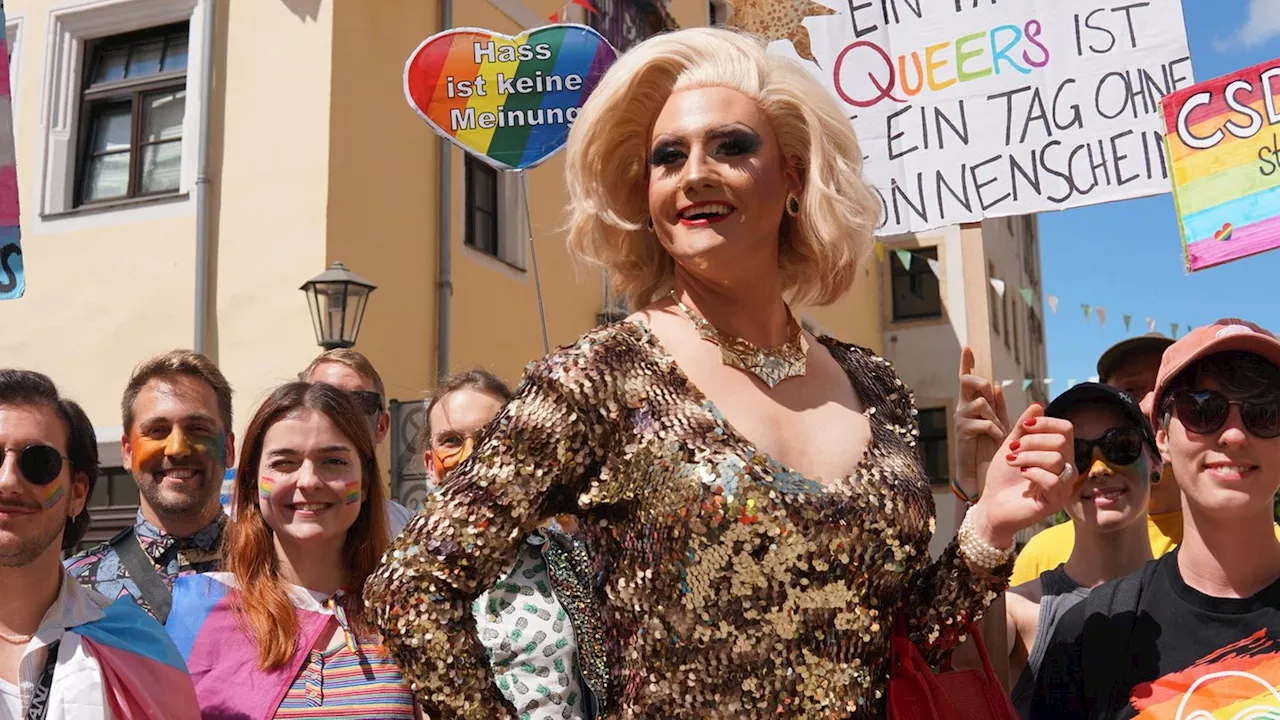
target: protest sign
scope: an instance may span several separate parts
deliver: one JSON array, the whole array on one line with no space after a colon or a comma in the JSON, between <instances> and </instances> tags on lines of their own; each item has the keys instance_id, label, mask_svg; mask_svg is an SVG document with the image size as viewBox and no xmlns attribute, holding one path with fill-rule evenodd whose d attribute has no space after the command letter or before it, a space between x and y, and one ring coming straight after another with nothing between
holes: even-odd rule
<instances>
[{"instance_id":1,"label":"protest sign","mask_svg":"<svg viewBox=\"0 0 1280 720\"><path fill-rule=\"evenodd\" d=\"M407 100L436 131L495 168L520 170L536 166L562 148L584 101L616 57L616 52L600 34L588 26L564 24L540 27L512 37L477 28L457 28L430 37L417 48L406 64L404 83Z\"/></svg>"},{"instance_id":2,"label":"protest sign","mask_svg":"<svg viewBox=\"0 0 1280 720\"><path fill-rule=\"evenodd\" d=\"M1192 272L1280 247L1280 97L1280 58L1182 89L1162 100L1168 156L1172 172L1175 202L1181 228L1185 265Z\"/></svg>"},{"instance_id":3,"label":"protest sign","mask_svg":"<svg viewBox=\"0 0 1280 720\"><path fill-rule=\"evenodd\" d=\"M22 250L20 242L19 205L13 132L13 123L10 84L9 52L6 39L0 35L0 301L21 298L25 290L25 279ZM0 1L0 28L4 27L4 4Z\"/></svg>"},{"instance_id":4,"label":"protest sign","mask_svg":"<svg viewBox=\"0 0 1280 720\"><path fill-rule=\"evenodd\" d=\"M856 129L864 153L866 178L877 188L884 214L880 235L923 230L990 217L1047 211L1166 192L1171 188L1163 153L1159 98L1193 82L1180 0L1080 0L1030 3L1011 0L773 0L777 5L802 5L811 63L793 47L800 19L783 12L743 13L743 27L775 40L769 50L802 61L838 99ZM760 0L732 0L746 11Z\"/></svg>"}]
</instances>

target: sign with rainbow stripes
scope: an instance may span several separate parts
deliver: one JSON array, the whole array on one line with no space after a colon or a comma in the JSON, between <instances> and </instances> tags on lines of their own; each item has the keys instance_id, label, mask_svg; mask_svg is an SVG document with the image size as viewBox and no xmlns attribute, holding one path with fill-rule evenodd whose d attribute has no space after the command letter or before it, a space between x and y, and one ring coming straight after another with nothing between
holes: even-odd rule
<instances>
[{"instance_id":1,"label":"sign with rainbow stripes","mask_svg":"<svg viewBox=\"0 0 1280 720\"><path fill-rule=\"evenodd\" d=\"M25 290L25 279L19 219L19 200L13 132L9 54L6 38L0 34L0 301L21 298ZM4 4L0 1L0 28L4 27Z\"/></svg>"},{"instance_id":2,"label":"sign with rainbow stripes","mask_svg":"<svg viewBox=\"0 0 1280 720\"><path fill-rule=\"evenodd\" d=\"M536 28L513 37L477 28L456 28L430 37L417 48L406 63L404 83L407 101L432 128L481 160L501 170L519 170L534 167L559 151L565 145L570 127L591 91L618 54L596 30L583 25L561 24Z\"/></svg>"},{"instance_id":3,"label":"sign with rainbow stripes","mask_svg":"<svg viewBox=\"0 0 1280 720\"><path fill-rule=\"evenodd\" d=\"M1185 88L1162 98L1166 149L1172 175L1175 202L1181 228L1185 263L1188 271L1196 271L1280 247L1280 96L1280 58Z\"/></svg>"}]
</instances>

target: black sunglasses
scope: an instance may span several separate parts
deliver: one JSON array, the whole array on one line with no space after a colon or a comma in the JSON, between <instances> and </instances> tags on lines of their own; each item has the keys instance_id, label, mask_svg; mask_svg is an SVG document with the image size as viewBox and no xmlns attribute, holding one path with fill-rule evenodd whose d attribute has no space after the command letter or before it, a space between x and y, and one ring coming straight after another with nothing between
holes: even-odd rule
<instances>
[{"instance_id":1,"label":"black sunglasses","mask_svg":"<svg viewBox=\"0 0 1280 720\"><path fill-rule=\"evenodd\" d=\"M1280 435L1280 399L1273 399L1265 402L1237 401L1230 400L1220 392L1213 390L1184 390L1176 391L1172 398L1173 408L1178 418L1187 429L1197 434L1208 434L1221 430L1229 415L1231 405L1238 405L1244 427L1250 434L1260 438L1274 438Z\"/></svg>"},{"instance_id":2,"label":"black sunglasses","mask_svg":"<svg viewBox=\"0 0 1280 720\"><path fill-rule=\"evenodd\" d=\"M29 483L39 486L44 486L53 482L61 473L64 457L57 449L49 445L33 444L19 450L4 449L3 454L14 452L17 456L19 469L23 476Z\"/></svg>"},{"instance_id":3,"label":"black sunglasses","mask_svg":"<svg viewBox=\"0 0 1280 720\"><path fill-rule=\"evenodd\" d=\"M348 391L365 415L371 415L382 412L382 399L379 393L371 391L356 390L354 391Z\"/></svg>"},{"instance_id":4,"label":"black sunglasses","mask_svg":"<svg viewBox=\"0 0 1280 720\"><path fill-rule=\"evenodd\" d=\"M1113 466L1122 467L1135 463L1141 456L1145 441L1141 431L1132 427L1116 427L1108 430L1099 438L1094 440L1076 439L1074 443L1076 466L1081 475L1086 474L1092 462L1093 448L1099 448L1104 458Z\"/></svg>"}]
</instances>

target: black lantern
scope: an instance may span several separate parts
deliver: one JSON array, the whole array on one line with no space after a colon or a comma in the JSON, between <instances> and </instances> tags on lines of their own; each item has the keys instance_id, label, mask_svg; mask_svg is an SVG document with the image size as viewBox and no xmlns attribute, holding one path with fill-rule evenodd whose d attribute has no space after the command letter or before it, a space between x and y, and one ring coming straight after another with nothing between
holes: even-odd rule
<instances>
[{"instance_id":1,"label":"black lantern","mask_svg":"<svg viewBox=\"0 0 1280 720\"><path fill-rule=\"evenodd\" d=\"M355 343L369 296L376 286L352 272L341 262L334 261L326 271L305 283L301 288L307 295L318 344L327 350L352 347Z\"/></svg>"}]
</instances>

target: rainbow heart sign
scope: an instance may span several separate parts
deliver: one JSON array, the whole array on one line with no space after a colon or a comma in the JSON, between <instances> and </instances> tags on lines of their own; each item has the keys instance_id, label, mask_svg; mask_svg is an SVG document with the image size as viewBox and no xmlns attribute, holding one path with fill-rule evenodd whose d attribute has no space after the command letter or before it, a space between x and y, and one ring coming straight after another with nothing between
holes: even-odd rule
<instances>
[{"instance_id":1,"label":"rainbow heart sign","mask_svg":"<svg viewBox=\"0 0 1280 720\"><path fill-rule=\"evenodd\" d=\"M431 36L413 52L405 66L405 94L411 106L436 131L489 165L506 171L532 168L558 152L565 144L570 127L587 98L618 54L597 31L584 25L559 24L536 28L513 37L477 28L457 28Z\"/></svg>"}]
</instances>

